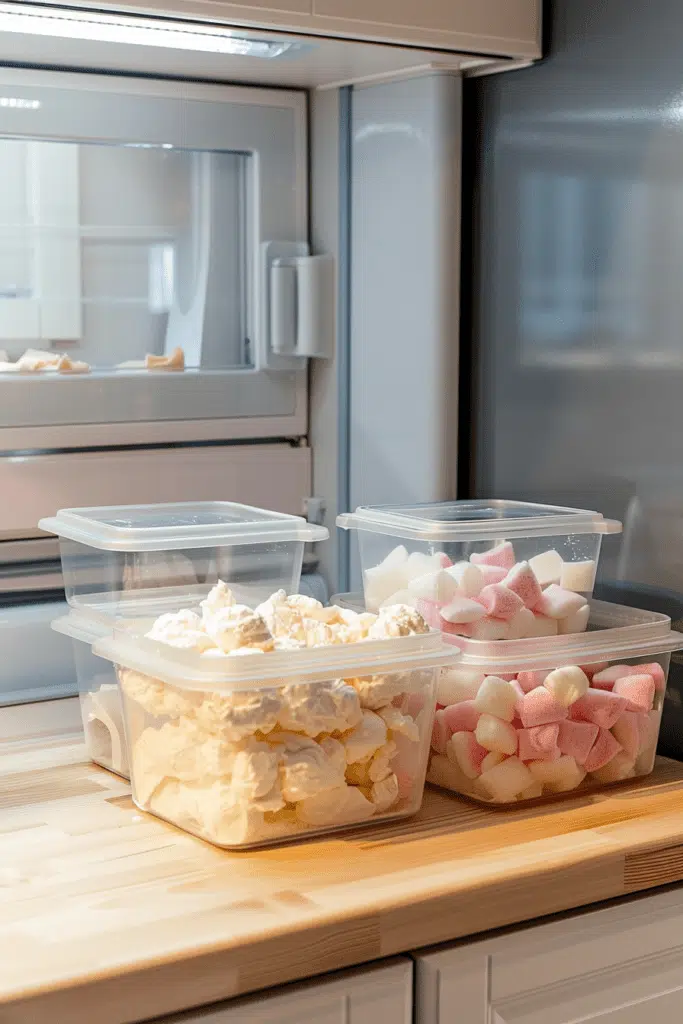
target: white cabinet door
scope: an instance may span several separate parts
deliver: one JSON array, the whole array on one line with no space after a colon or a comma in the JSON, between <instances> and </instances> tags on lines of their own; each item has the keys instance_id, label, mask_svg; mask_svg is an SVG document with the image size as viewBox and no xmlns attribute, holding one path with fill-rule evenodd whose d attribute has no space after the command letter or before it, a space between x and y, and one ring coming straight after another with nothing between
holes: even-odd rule
<instances>
[{"instance_id":1,"label":"white cabinet door","mask_svg":"<svg viewBox=\"0 0 683 1024\"><path fill-rule=\"evenodd\" d=\"M683 1018L683 889L640 899L618 906L572 916L552 923L519 930L495 938L460 945L416 956L417 986L417 1024L577 1024L583 1022L607 1024L678 1024Z\"/></svg>"},{"instance_id":2,"label":"white cabinet door","mask_svg":"<svg viewBox=\"0 0 683 1024\"><path fill-rule=\"evenodd\" d=\"M190 1024L412 1024L412 993L413 963L406 958L397 958L377 966L339 973L328 979L290 986L261 995L232 1002L213 1008L168 1019L165 1023Z\"/></svg>"}]
</instances>

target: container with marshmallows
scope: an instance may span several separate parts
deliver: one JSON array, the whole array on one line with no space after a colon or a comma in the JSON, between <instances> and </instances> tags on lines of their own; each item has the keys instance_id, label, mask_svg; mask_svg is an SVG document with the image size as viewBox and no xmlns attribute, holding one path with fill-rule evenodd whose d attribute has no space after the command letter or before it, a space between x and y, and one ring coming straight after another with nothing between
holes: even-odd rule
<instances>
[{"instance_id":1,"label":"container with marshmallows","mask_svg":"<svg viewBox=\"0 0 683 1024\"><path fill-rule=\"evenodd\" d=\"M485 642L549 637L586 631L589 615L588 599L592 594L602 535L621 531L621 523L605 519L595 512L505 500L467 500L420 505L359 507L355 513L337 517L339 527L357 530L366 607L373 611L399 602L418 609L430 626L448 634Z\"/></svg>"},{"instance_id":2,"label":"container with marshmallows","mask_svg":"<svg viewBox=\"0 0 683 1024\"><path fill-rule=\"evenodd\" d=\"M93 652L116 666L124 710L133 797L139 807L221 847L235 849L269 844L412 814L420 808L430 747L439 673L456 663L461 655L426 624L418 612L405 606L389 606L377 614L324 606L309 597L276 592L255 608L240 603L227 585L220 581L197 607L165 613L153 621L122 624L94 643Z\"/></svg>"},{"instance_id":3,"label":"container with marshmallows","mask_svg":"<svg viewBox=\"0 0 683 1024\"><path fill-rule=\"evenodd\" d=\"M489 642L462 637L451 638L463 653L461 661L440 674L427 781L490 805L506 805L598 789L605 785L649 774L653 769L671 652L683 648L683 635L672 631L668 616L590 600L587 633Z\"/></svg>"}]
</instances>

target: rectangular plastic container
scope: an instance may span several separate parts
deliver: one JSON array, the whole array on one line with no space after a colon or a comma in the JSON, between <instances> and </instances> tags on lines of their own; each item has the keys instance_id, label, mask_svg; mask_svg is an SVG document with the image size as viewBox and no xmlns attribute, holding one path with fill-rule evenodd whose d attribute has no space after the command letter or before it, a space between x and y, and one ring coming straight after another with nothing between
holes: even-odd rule
<instances>
[{"instance_id":1,"label":"rectangular plastic container","mask_svg":"<svg viewBox=\"0 0 683 1024\"><path fill-rule=\"evenodd\" d=\"M79 693L86 748L92 761L109 770L130 779L127 745L124 726L121 695L115 668L92 653L92 645L101 638L111 635L112 627L84 613L71 610L68 614L53 621L52 628L56 633L71 638Z\"/></svg>"},{"instance_id":2,"label":"rectangular plastic container","mask_svg":"<svg viewBox=\"0 0 683 1024\"><path fill-rule=\"evenodd\" d=\"M94 611L107 616L122 616L122 603L131 596L150 603L150 615L179 608L189 601L198 602L219 578L227 582L244 603L256 605L280 588L292 594L298 590L305 544L326 539L329 532L298 517L229 502L198 502L151 505L67 509L39 522L41 530L59 535L63 576L67 600L72 607Z\"/></svg>"},{"instance_id":3,"label":"rectangular plastic container","mask_svg":"<svg viewBox=\"0 0 683 1024\"><path fill-rule=\"evenodd\" d=\"M366 606L369 611L398 602L418 608L432 627L481 640L500 640L585 631L588 616L587 599L592 593L603 534L619 532L622 524L590 511L503 500L471 500L415 505L360 507L353 513L338 516L337 526L357 530Z\"/></svg>"},{"instance_id":4,"label":"rectangular plastic container","mask_svg":"<svg viewBox=\"0 0 683 1024\"><path fill-rule=\"evenodd\" d=\"M93 652L117 666L130 751L132 793L137 806L221 847L232 849L254 847L412 815L421 805L433 722L436 683L441 668L458 660L458 652L444 644L437 633L344 645L215 659L160 643L117 627L112 637L96 641Z\"/></svg>"},{"instance_id":5,"label":"rectangular plastic container","mask_svg":"<svg viewBox=\"0 0 683 1024\"><path fill-rule=\"evenodd\" d=\"M683 648L683 634L672 632L669 616L591 600L589 631L578 635L485 643L464 638L450 638L464 653L459 664L442 672L437 687L437 704L427 781L483 803L518 806L520 802L599 790L612 783L650 774L654 763L671 652Z\"/></svg>"}]
</instances>

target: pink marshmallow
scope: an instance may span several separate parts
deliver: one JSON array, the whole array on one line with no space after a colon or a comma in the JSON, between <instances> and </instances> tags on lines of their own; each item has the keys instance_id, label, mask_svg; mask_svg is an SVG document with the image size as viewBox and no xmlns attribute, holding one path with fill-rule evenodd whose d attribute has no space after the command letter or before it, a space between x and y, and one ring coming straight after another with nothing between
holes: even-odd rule
<instances>
[{"instance_id":1,"label":"pink marshmallow","mask_svg":"<svg viewBox=\"0 0 683 1024\"><path fill-rule=\"evenodd\" d=\"M463 731L474 732L482 712L476 706L474 700L467 700L459 703L451 705L443 710L443 718L450 737L454 733Z\"/></svg>"},{"instance_id":2,"label":"pink marshmallow","mask_svg":"<svg viewBox=\"0 0 683 1024\"><path fill-rule=\"evenodd\" d=\"M613 735L632 760L635 760L639 750L642 726L640 720L642 716L635 712L626 710L620 717L611 729Z\"/></svg>"},{"instance_id":3,"label":"pink marshmallow","mask_svg":"<svg viewBox=\"0 0 683 1024\"><path fill-rule=\"evenodd\" d=\"M432 629L441 630L440 606L437 602L431 601L424 598L418 598L416 602L416 609L426 622Z\"/></svg>"},{"instance_id":4,"label":"pink marshmallow","mask_svg":"<svg viewBox=\"0 0 683 1024\"><path fill-rule=\"evenodd\" d=\"M663 692L666 688L666 676L662 666L655 662L633 667L642 673L650 675L654 679L655 690Z\"/></svg>"},{"instance_id":5,"label":"pink marshmallow","mask_svg":"<svg viewBox=\"0 0 683 1024\"><path fill-rule=\"evenodd\" d=\"M445 754L446 745L450 736L444 717L444 711L436 710L432 731L431 748L441 754Z\"/></svg>"},{"instance_id":6,"label":"pink marshmallow","mask_svg":"<svg viewBox=\"0 0 683 1024\"><path fill-rule=\"evenodd\" d=\"M523 697L527 691L524 690L517 680L518 679L512 678L514 679L510 680L511 684L515 690L519 698Z\"/></svg>"},{"instance_id":7,"label":"pink marshmallow","mask_svg":"<svg viewBox=\"0 0 683 1024\"><path fill-rule=\"evenodd\" d=\"M457 763L467 778L475 778L481 774L481 765L484 758L488 755L489 751L478 743L473 733L466 731L454 733L449 742L446 755Z\"/></svg>"},{"instance_id":8,"label":"pink marshmallow","mask_svg":"<svg viewBox=\"0 0 683 1024\"><path fill-rule=\"evenodd\" d=\"M454 564L447 554L443 552L438 552L434 557L438 560L442 569L446 569L451 567Z\"/></svg>"},{"instance_id":9,"label":"pink marshmallow","mask_svg":"<svg viewBox=\"0 0 683 1024\"><path fill-rule=\"evenodd\" d=\"M591 688L569 707L569 717L574 721L584 721L593 723L606 730L610 729L625 710L627 706L625 698L614 694L612 692Z\"/></svg>"},{"instance_id":10,"label":"pink marshmallow","mask_svg":"<svg viewBox=\"0 0 683 1024\"><path fill-rule=\"evenodd\" d=\"M618 679L614 684L613 693L626 698L629 710L637 712L647 712L651 710L654 701L655 687L654 679L649 674L638 674Z\"/></svg>"},{"instance_id":11,"label":"pink marshmallow","mask_svg":"<svg viewBox=\"0 0 683 1024\"><path fill-rule=\"evenodd\" d=\"M580 666L589 679L590 681L597 674L609 667L607 662L600 662L585 666L584 665Z\"/></svg>"},{"instance_id":12,"label":"pink marshmallow","mask_svg":"<svg viewBox=\"0 0 683 1024\"><path fill-rule=\"evenodd\" d=\"M507 575L507 569L499 566L481 564L477 566L483 578L483 585L488 585L502 582Z\"/></svg>"},{"instance_id":13,"label":"pink marshmallow","mask_svg":"<svg viewBox=\"0 0 683 1024\"><path fill-rule=\"evenodd\" d=\"M491 616L508 622L524 606L521 598L502 584L491 584L483 588L479 595L479 601Z\"/></svg>"},{"instance_id":14,"label":"pink marshmallow","mask_svg":"<svg viewBox=\"0 0 683 1024\"><path fill-rule=\"evenodd\" d=\"M456 597L440 609L440 617L448 623L455 624L471 623L481 620L486 614L486 609L483 604L476 600L465 597Z\"/></svg>"},{"instance_id":15,"label":"pink marshmallow","mask_svg":"<svg viewBox=\"0 0 683 1024\"><path fill-rule=\"evenodd\" d=\"M593 723L567 720L559 724L558 747L562 754L573 757L578 764L583 765L591 750L599 732L599 727Z\"/></svg>"},{"instance_id":16,"label":"pink marshmallow","mask_svg":"<svg viewBox=\"0 0 683 1024\"><path fill-rule=\"evenodd\" d=\"M510 542L505 541L484 552L475 552L471 554L470 560L473 564L495 566L509 570L514 566L516 561L513 547Z\"/></svg>"},{"instance_id":17,"label":"pink marshmallow","mask_svg":"<svg viewBox=\"0 0 683 1024\"><path fill-rule=\"evenodd\" d=\"M615 755L621 751L621 746L609 730L601 728L593 746L584 764L586 771L590 772L597 771L609 762Z\"/></svg>"},{"instance_id":18,"label":"pink marshmallow","mask_svg":"<svg viewBox=\"0 0 683 1024\"><path fill-rule=\"evenodd\" d=\"M531 690L541 686L549 673L548 671L527 671L520 671L517 676L517 681L525 694Z\"/></svg>"},{"instance_id":19,"label":"pink marshmallow","mask_svg":"<svg viewBox=\"0 0 683 1024\"><path fill-rule=\"evenodd\" d=\"M610 665L595 673L592 679L591 686L598 689L611 690L617 679L622 678L630 674L634 674L631 666L625 665Z\"/></svg>"},{"instance_id":20,"label":"pink marshmallow","mask_svg":"<svg viewBox=\"0 0 683 1024\"><path fill-rule=\"evenodd\" d=\"M528 692L517 702L517 712L523 725L527 729L537 726L560 722L567 717L567 711L545 687L541 686Z\"/></svg>"},{"instance_id":21,"label":"pink marshmallow","mask_svg":"<svg viewBox=\"0 0 683 1024\"><path fill-rule=\"evenodd\" d=\"M558 760L560 753L557 743L559 728L559 724L555 723L535 727L518 731L518 756L521 761L538 760Z\"/></svg>"},{"instance_id":22,"label":"pink marshmallow","mask_svg":"<svg viewBox=\"0 0 683 1024\"><path fill-rule=\"evenodd\" d=\"M554 619L566 619L582 609L586 603L585 598L569 590L565 590L556 584L552 584L543 591L540 601L534 610L538 613Z\"/></svg>"},{"instance_id":23,"label":"pink marshmallow","mask_svg":"<svg viewBox=\"0 0 683 1024\"><path fill-rule=\"evenodd\" d=\"M535 608L541 600L543 592L533 571L528 562L524 561L518 563L512 568L503 581L503 585L516 594L522 601L525 607L529 609Z\"/></svg>"}]
</instances>

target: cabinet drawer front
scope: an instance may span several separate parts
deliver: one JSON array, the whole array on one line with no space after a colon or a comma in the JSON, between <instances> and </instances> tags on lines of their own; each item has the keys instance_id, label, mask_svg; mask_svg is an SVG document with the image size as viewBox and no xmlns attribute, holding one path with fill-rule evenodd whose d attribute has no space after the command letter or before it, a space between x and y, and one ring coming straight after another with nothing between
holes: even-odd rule
<instances>
[{"instance_id":1,"label":"cabinet drawer front","mask_svg":"<svg viewBox=\"0 0 683 1024\"><path fill-rule=\"evenodd\" d=\"M343 972L326 979L284 987L262 995L239 1000L216 1007L166 1019L165 1024L263 1024L350 1024L412 1024L412 990L413 964L406 958L398 958L377 966Z\"/></svg>"}]
</instances>

